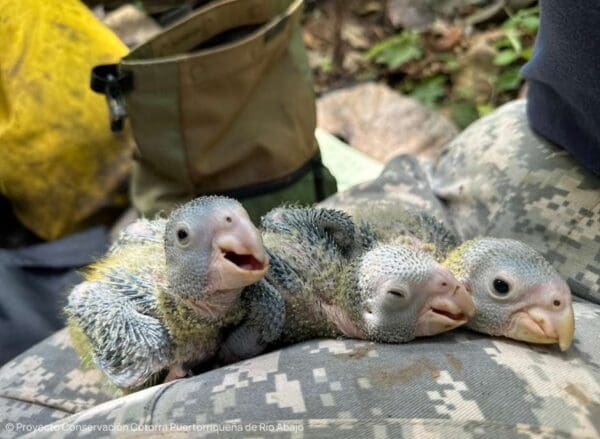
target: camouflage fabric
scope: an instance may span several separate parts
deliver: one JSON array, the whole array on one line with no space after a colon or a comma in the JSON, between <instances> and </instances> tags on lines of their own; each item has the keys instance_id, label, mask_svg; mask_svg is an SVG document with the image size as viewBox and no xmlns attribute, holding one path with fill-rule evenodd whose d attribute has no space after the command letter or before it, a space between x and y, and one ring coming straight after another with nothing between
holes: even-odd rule
<instances>
[{"instance_id":1,"label":"camouflage fabric","mask_svg":"<svg viewBox=\"0 0 600 439\"><path fill-rule=\"evenodd\" d=\"M424 210L434 215L452 229L452 221L443 204L434 194L430 182L429 170L433 164L429 162L424 162L413 156L403 154L396 157L388 162L379 177L372 181L356 185L343 192L333 195L319 204L325 207L348 209L368 203L381 203L395 202L415 210Z\"/></svg>"},{"instance_id":2,"label":"camouflage fabric","mask_svg":"<svg viewBox=\"0 0 600 439\"><path fill-rule=\"evenodd\" d=\"M564 150L546 141L532 132L527 123L525 100L507 104L487 117L473 124L448 144L436 165L404 154L389 161L380 177L370 182L358 185L325 201L325 206L342 208L351 207L366 202L395 201L415 209L423 209L435 215L456 231L463 240L484 236L517 239L527 243L543 254L567 280L573 293L596 303L600 303L600 178L585 170Z\"/></svg>"},{"instance_id":3,"label":"camouflage fabric","mask_svg":"<svg viewBox=\"0 0 600 439\"><path fill-rule=\"evenodd\" d=\"M77 355L71 345L67 330L63 329L4 365L0 371L0 426L10 421L15 423L27 421L42 425L62 418L71 413L79 412L119 396L116 390L108 386L99 371L82 369ZM0 437L5 437L8 432L0 429Z\"/></svg>"},{"instance_id":4,"label":"camouflage fabric","mask_svg":"<svg viewBox=\"0 0 600 439\"><path fill-rule=\"evenodd\" d=\"M521 100L507 105L471 126L451 142L435 168L432 186L435 193L445 204L459 234L466 239L479 235L513 238L524 241L545 255L568 281L573 293L600 304L600 178L585 170L564 150L533 134L527 123L525 101Z\"/></svg>"},{"instance_id":5,"label":"camouflage fabric","mask_svg":"<svg viewBox=\"0 0 600 439\"><path fill-rule=\"evenodd\" d=\"M59 346L60 357L71 363L75 353L63 347L59 336L37 348L37 353L19 359L6 367L12 370L12 384L30 382L29 393L6 393L7 368L3 369L1 410L4 426L1 437L20 436L29 430L33 437L106 437L111 429L116 432L158 435L164 431L175 437L192 432L197 437L214 437L226 431L229 437L341 437L352 438L375 437L467 437L496 438L519 437L596 437L600 432L600 340L596 335L600 329L600 306L588 303L575 303L578 336L570 351L561 354L554 346L549 348L490 338L464 330L403 345L381 345L351 340L319 340L296 345L191 378L158 386L69 415L106 397L88 384L93 380L77 371L63 377L63 369L45 361L44 356L56 356L55 347ZM44 397L44 380L53 381L54 398ZM82 396L80 400L66 401L69 390Z\"/></svg>"},{"instance_id":6,"label":"camouflage fabric","mask_svg":"<svg viewBox=\"0 0 600 439\"><path fill-rule=\"evenodd\" d=\"M225 432L227 437L483 437L599 437L600 429L600 306L578 298L575 303L576 335L572 348L563 354L555 347L538 346L488 337L464 330L400 345L386 345L347 340L317 340L295 345L243 362L118 398L100 379L98 372L82 371L63 331L0 368L0 437L17 437L29 432L32 437L105 437L113 433L150 436L184 436L213 437ZM570 278L574 291L594 299L600 291L589 282L589 295L576 288L578 272L587 283L598 271L598 180L591 179L561 151L534 136L526 126L523 102L507 105L471 127L453 141L437 166L423 166L415 159L404 155L389 162L379 179L355 187L326 201L325 205L342 207L375 200L393 200L430 211L456 227L464 238L483 233L499 236L515 236L539 247ZM595 215L575 225L569 221L586 216L583 206ZM551 209L558 204L551 217L542 207ZM482 162L480 176L474 157Z\"/></svg>"}]
</instances>

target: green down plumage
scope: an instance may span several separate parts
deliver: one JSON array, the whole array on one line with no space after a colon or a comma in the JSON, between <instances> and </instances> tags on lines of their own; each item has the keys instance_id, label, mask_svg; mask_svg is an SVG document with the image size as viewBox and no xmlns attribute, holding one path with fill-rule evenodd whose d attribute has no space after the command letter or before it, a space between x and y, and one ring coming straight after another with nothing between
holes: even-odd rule
<instances>
[{"instance_id":1,"label":"green down plumage","mask_svg":"<svg viewBox=\"0 0 600 439\"><path fill-rule=\"evenodd\" d=\"M460 244L453 231L440 221L428 214L413 212L394 202L384 201L371 201L355 206L349 206L345 209L358 221L365 221L373 227L378 240L385 242L400 242L430 252L435 258L452 271L455 276L472 294L476 312L466 326L479 332L537 343L558 343L562 350L566 350L571 344L574 334L574 319L570 288L545 258L532 248L519 241L486 237L478 238Z\"/></svg>"},{"instance_id":2,"label":"green down plumage","mask_svg":"<svg viewBox=\"0 0 600 439\"><path fill-rule=\"evenodd\" d=\"M357 227L351 217L342 211L330 209L282 207L271 211L262 220L263 239L270 257L271 265L265 279L245 290L252 292L246 300L248 309L261 309L252 305L252 298L259 297L255 290L270 291L280 294L285 300L285 321L279 338L271 336L278 344L295 342L316 337L347 337L394 343L405 342L419 336L433 335L464 324L474 308L469 294L460 287L456 279L427 252L404 245L380 243L368 224ZM223 345L223 357L231 361L260 353L266 346L263 334L273 334L262 314L254 310Z\"/></svg>"},{"instance_id":3,"label":"green down plumage","mask_svg":"<svg viewBox=\"0 0 600 439\"><path fill-rule=\"evenodd\" d=\"M239 301L242 288L259 280L266 272L268 261L260 235L239 202L221 197L204 197L185 204L165 219L137 221L126 228L104 258L87 269L84 282L74 288L70 294L66 310L74 344L86 364L94 364L118 387L133 390L159 382L184 376L188 368L213 356L217 349L222 330L239 322L245 313Z\"/></svg>"}]
</instances>

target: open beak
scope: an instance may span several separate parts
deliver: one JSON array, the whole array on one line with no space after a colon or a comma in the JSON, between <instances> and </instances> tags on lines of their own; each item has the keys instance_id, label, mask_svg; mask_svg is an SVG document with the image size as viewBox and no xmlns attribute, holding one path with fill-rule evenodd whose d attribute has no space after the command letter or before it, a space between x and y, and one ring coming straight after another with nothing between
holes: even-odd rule
<instances>
[{"instance_id":1,"label":"open beak","mask_svg":"<svg viewBox=\"0 0 600 439\"><path fill-rule=\"evenodd\" d=\"M266 274L269 266L269 259L264 247L260 233L249 219L239 219L233 227L216 238L214 244L216 255L214 262L215 273L217 273L219 289L226 289L241 288L256 282Z\"/></svg>"},{"instance_id":2,"label":"open beak","mask_svg":"<svg viewBox=\"0 0 600 439\"><path fill-rule=\"evenodd\" d=\"M418 336L430 336L451 330L466 323L470 317L472 317L475 311L475 307L470 294L454 277L445 267L437 266L430 277L421 287L422 293L431 297L427 300L422 312L418 318L415 335Z\"/></svg>"},{"instance_id":3,"label":"open beak","mask_svg":"<svg viewBox=\"0 0 600 439\"><path fill-rule=\"evenodd\" d=\"M507 331L506 336L514 339L533 343L548 344L558 343L561 351L566 351L572 343L574 336L574 312L571 304L568 305L559 310L550 310L540 307L533 307L526 310L517 312L511 319L509 327Z\"/></svg>"}]
</instances>

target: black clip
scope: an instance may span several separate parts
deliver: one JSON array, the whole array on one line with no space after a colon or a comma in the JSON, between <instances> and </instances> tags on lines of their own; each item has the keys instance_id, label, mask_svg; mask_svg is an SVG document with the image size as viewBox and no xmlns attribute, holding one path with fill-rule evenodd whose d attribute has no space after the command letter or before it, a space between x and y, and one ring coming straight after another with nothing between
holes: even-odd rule
<instances>
[{"instance_id":1,"label":"black clip","mask_svg":"<svg viewBox=\"0 0 600 439\"><path fill-rule=\"evenodd\" d=\"M98 93L104 94L106 98L110 116L110 127L113 132L117 132L123 130L124 119L127 115L127 111L123 95L133 89L133 74L129 71L119 71L118 66L114 64L96 66L92 70L90 86L92 90Z\"/></svg>"}]
</instances>

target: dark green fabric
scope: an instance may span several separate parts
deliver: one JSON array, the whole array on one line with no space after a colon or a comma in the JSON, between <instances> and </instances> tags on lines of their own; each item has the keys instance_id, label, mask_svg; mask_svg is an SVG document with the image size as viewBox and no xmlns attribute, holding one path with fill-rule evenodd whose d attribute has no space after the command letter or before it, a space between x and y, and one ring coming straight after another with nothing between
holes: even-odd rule
<instances>
[{"instance_id":1,"label":"dark green fabric","mask_svg":"<svg viewBox=\"0 0 600 439\"><path fill-rule=\"evenodd\" d=\"M309 172L308 174L295 183L284 189L259 196L240 200L248 212L251 218L255 223L259 223L260 218L271 209L284 203L291 203L305 205L310 205L320 201L316 188L315 181L315 172ZM323 187L325 198L337 192L337 187L336 180L326 167L322 166L321 170L323 182Z\"/></svg>"}]
</instances>

